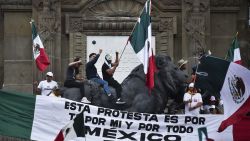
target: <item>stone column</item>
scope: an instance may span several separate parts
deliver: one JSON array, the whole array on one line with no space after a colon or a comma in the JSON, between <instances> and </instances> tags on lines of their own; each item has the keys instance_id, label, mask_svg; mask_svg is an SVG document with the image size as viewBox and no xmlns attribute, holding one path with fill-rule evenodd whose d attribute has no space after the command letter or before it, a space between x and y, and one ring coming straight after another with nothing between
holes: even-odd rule
<instances>
[{"instance_id":1,"label":"stone column","mask_svg":"<svg viewBox=\"0 0 250 141\"><path fill-rule=\"evenodd\" d=\"M8 90L13 90L19 92L25 92L32 93L32 52L31 31L31 27L29 23L29 18L31 17L31 13L25 12L4 12L4 85L3 89Z\"/></svg>"},{"instance_id":2,"label":"stone column","mask_svg":"<svg viewBox=\"0 0 250 141\"><path fill-rule=\"evenodd\" d=\"M82 33L78 32L74 33L70 33L69 51L69 55L70 61L73 61L73 58L77 56L80 57L83 62L83 64L80 68L80 73L85 79L85 70L82 70L86 67L84 65L86 64L87 58L87 36Z\"/></svg>"},{"instance_id":3,"label":"stone column","mask_svg":"<svg viewBox=\"0 0 250 141\"><path fill-rule=\"evenodd\" d=\"M161 16L159 19L160 19L159 23L159 28L156 35L156 41L159 41L156 44L157 48L156 49L156 54L161 53L168 55L173 59L174 59L174 51L173 47L174 47L173 37L177 32L177 26L176 17Z\"/></svg>"},{"instance_id":4,"label":"stone column","mask_svg":"<svg viewBox=\"0 0 250 141\"><path fill-rule=\"evenodd\" d=\"M193 57L197 56L201 53L203 53L207 51L207 50L210 46L210 1L208 0L182 0L182 51L182 55L184 59L188 59L190 63L188 64L192 65L193 63L197 63L197 62Z\"/></svg>"},{"instance_id":5,"label":"stone column","mask_svg":"<svg viewBox=\"0 0 250 141\"><path fill-rule=\"evenodd\" d=\"M62 81L61 78L61 1L59 0L38 0L36 1L32 1L33 3L33 19L34 17L36 24L37 22L37 29L45 48L45 50L49 57L50 63L49 67L43 73L38 70L34 64L34 81L41 81L45 76L46 72L51 71L54 73L54 80L58 81L59 83Z\"/></svg>"},{"instance_id":6,"label":"stone column","mask_svg":"<svg viewBox=\"0 0 250 141\"><path fill-rule=\"evenodd\" d=\"M1 89L3 84L4 78L4 48L3 44L4 38L4 33L3 35L4 31L4 21L3 14L0 10L0 89Z\"/></svg>"}]
</instances>

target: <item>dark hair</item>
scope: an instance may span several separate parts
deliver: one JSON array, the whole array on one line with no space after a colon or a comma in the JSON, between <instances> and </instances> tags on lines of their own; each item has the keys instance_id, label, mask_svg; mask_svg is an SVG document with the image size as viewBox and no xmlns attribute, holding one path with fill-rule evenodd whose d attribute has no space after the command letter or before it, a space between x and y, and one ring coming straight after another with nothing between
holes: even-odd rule
<instances>
[{"instance_id":1,"label":"dark hair","mask_svg":"<svg viewBox=\"0 0 250 141\"><path fill-rule=\"evenodd\" d=\"M94 55L96 55L96 53L91 53L89 56L89 58L93 56Z\"/></svg>"},{"instance_id":2,"label":"dark hair","mask_svg":"<svg viewBox=\"0 0 250 141\"><path fill-rule=\"evenodd\" d=\"M76 56L78 57L75 57L73 61L76 62L80 60L80 57Z\"/></svg>"}]
</instances>

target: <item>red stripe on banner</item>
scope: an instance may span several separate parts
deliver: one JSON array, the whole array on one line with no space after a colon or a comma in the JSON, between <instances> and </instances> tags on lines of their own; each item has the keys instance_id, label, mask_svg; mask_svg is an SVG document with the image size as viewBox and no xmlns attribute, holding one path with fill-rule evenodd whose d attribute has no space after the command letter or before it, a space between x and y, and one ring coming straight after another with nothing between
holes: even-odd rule
<instances>
[{"instance_id":1,"label":"red stripe on banner","mask_svg":"<svg viewBox=\"0 0 250 141\"><path fill-rule=\"evenodd\" d=\"M47 54L46 54L44 49L42 48L40 48L40 55L36 58L35 62L36 61L37 68L41 71L43 72L49 65L50 64Z\"/></svg>"},{"instance_id":2,"label":"red stripe on banner","mask_svg":"<svg viewBox=\"0 0 250 141\"><path fill-rule=\"evenodd\" d=\"M226 120L222 121L222 122L218 130L218 132L222 132L224 130L229 126L234 124L238 122L244 117L246 116L246 115L250 110L250 97L248 97L248 98L242 106L233 114L228 118Z\"/></svg>"},{"instance_id":3,"label":"red stripe on banner","mask_svg":"<svg viewBox=\"0 0 250 141\"><path fill-rule=\"evenodd\" d=\"M241 60L239 60L237 61L233 62L240 65L242 64Z\"/></svg>"},{"instance_id":4,"label":"red stripe on banner","mask_svg":"<svg viewBox=\"0 0 250 141\"><path fill-rule=\"evenodd\" d=\"M64 141L64 136L62 130L61 130L57 136L54 141Z\"/></svg>"},{"instance_id":5,"label":"red stripe on banner","mask_svg":"<svg viewBox=\"0 0 250 141\"><path fill-rule=\"evenodd\" d=\"M148 90L152 90L154 86L154 74L156 70L155 62L155 58L154 55L152 56L150 56L149 60L149 64L148 71L146 75L146 86L150 89Z\"/></svg>"},{"instance_id":6,"label":"red stripe on banner","mask_svg":"<svg viewBox=\"0 0 250 141\"><path fill-rule=\"evenodd\" d=\"M234 141L246 141L250 140L250 116L246 116L241 119L243 120L241 120L235 124L233 126L233 137Z\"/></svg>"}]
</instances>

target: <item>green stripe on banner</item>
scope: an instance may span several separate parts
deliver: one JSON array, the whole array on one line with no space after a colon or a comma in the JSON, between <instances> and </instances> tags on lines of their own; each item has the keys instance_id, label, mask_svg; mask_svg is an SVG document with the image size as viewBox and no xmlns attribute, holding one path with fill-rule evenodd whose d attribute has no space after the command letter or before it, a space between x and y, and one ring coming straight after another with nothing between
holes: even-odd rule
<instances>
[{"instance_id":1,"label":"green stripe on banner","mask_svg":"<svg viewBox=\"0 0 250 141\"><path fill-rule=\"evenodd\" d=\"M147 3L147 7L144 7L142 14L140 16L139 20L137 22L133 32L130 38L130 42L135 52L137 53L144 48L146 39L148 39L148 28L150 24L151 20L151 18L149 14L150 11L149 6L150 1L148 0Z\"/></svg>"},{"instance_id":2,"label":"green stripe on banner","mask_svg":"<svg viewBox=\"0 0 250 141\"><path fill-rule=\"evenodd\" d=\"M34 115L35 102L36 98L34 95L30 94L15 93L13 92L0 91L0 135L10 136L15 137L30 139L31 132Z\"/></svg>"}]
</instances>

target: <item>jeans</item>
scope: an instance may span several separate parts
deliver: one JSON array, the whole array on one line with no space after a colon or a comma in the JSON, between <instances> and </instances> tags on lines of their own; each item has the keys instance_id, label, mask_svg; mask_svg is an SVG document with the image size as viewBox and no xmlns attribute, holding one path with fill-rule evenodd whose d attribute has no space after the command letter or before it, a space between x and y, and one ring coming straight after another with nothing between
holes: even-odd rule
<instances>
[{"instance_id":1,"label":"jeans","mask_svg":"<svg viewBox=\"0 0 250 141\"><path fill-rule=\"evenodd\" d=\"M93 78L89 79L103 86L104 90L106 94L111 94L111 93L108 86L108 82L99 78Z\"/></svg>"}]
</instances>

